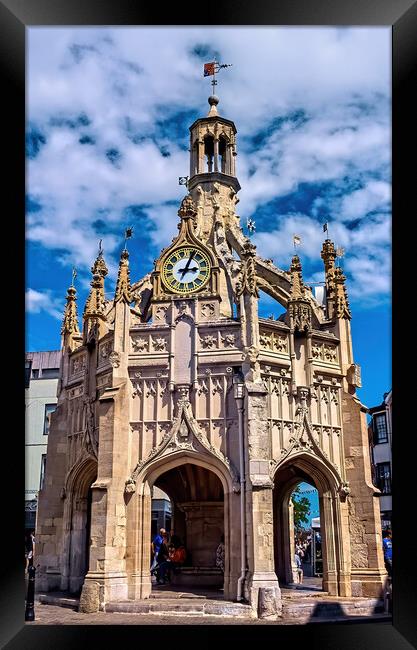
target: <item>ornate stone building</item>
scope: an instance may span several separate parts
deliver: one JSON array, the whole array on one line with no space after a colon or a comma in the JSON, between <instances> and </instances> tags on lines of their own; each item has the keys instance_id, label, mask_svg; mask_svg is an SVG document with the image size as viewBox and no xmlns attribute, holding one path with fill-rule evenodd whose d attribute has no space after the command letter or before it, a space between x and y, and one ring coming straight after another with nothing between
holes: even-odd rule
<instances>
[{"instance_id":1,"label":"ornate stone building","mask_svg":"<svg viewBox=\"0 0 417 650\"><path fill-rule=\"evenodd\" d=\"M318 488L323 542L323 589L336 596L379 596L385 576L378 500L371 478L365 408L354 393L361 379L352 352L349 307L343 270L335 265L335 245L327 238L322 247L326 287L325 305L319 304L303 281L300 259L295 254L287 272L261 257L241 228L236 208L240 186L236 176L236 126L217 112L218 97L211 96L208 117L197 119L190 128L190 175L187 195L179 206L179 232L155 262L155 268L143 278L131 283L127 249L121 255L114 300L105 300L104 283L108 272L102 251L92 266L91 290L84 309L82 329L78 325L75 287L69 287L62 331L62 353L58 405L52 417L44 486L39 496L37 535L38 588L82 591L81 598L96 598L101 608L113 601L146 598L151 594L150 559L151 493L153 485L168 493L172 504L172 526L190 551L191 565L181 578L208 585L224 581L225 599L249 601L256 615L281 615L281 585L292 581L290 494L299 481L308 481ZM277 321L258 317L259 289L267 293L287 310ZM225 577L215 569L215 550L223 533L225 538Z\"/></svg>"}]
</instances>

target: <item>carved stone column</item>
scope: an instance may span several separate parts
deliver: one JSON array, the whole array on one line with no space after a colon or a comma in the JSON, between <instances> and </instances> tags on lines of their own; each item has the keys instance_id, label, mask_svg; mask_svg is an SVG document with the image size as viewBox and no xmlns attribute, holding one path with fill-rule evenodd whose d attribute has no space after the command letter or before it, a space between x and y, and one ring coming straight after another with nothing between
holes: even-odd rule
<instances>
[{"instance_id":1,"label":"carved stone column","mask_svg":"<svg viewBox=\"0 0 417 650\"><path fill-rule=\"evenodd\" d=\"M148 483L138 486L136 491L129 500L128 507L128 519L127 561L128 583L128 595L129 599L137 600L143 598L148 598L152 589L150 572L151 558L150 550L151 530L151 492Z\"/></svg>"},{"instance_id":2,"label":"carved stone column","mask_svg":"<svg viewBox=\"0 0 417 650\"><path fill-rule=\"evenodd\" d=\"M245 586L245 595L260 618L269 618L274 619L282 614L281 594L276 574L274 570L274 543L272 481L269 474L270 442L267 417L267 391L263 384L247 383L246 410L247 442L246 466L248 470L246 485L246 509L248 556L249 569Z\"/></svg>"}]
</instances>

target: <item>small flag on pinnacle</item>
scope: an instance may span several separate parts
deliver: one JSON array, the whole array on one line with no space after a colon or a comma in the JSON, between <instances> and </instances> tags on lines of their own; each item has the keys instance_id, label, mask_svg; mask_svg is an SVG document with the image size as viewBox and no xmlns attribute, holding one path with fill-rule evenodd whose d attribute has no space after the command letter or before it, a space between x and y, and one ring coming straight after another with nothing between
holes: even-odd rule
<instances>
[{"instance_id":1,"label":"small flag on pinnacle","mask_svg":"<svg viewBox=\"0 0 417 650\"><path fill-rule=\"evenodd\" d=\"M133 227L132 227L125 229L125 238L126 240L131 238L133 234Z\"/></svg>"},{"instance_id":2,"label":"small flag on pinnacle","mask_svg":"<svg viewBox=\"0 0 417 650\"><path fill-rule=\"evenodd\" d=\"M327 232L328 228L328 224L326 223L324 224L323 225L323 232Z\"/></svg>"},{"instance_id":3,"label":"small flag on pinnacle","mask_svg":"<svg viewBox=\"0 0 417 650\"><path fill-rule=\"evenodd\" d=\"M301 237L297 235L295 235L294 234L293 239L294 246L302 244L301 243Z\"/></svg>"},{"instance_id":4,"label":"small flag on pinnacle","mask_svg":"<svg viewBox=\"0 0 417 650\"><path fill-rule=\"evenodd\" d=\"M215 73L215 60L214 62L206 63L204 65L204 77L214 75Z\"/></svg>"}]
</instances>

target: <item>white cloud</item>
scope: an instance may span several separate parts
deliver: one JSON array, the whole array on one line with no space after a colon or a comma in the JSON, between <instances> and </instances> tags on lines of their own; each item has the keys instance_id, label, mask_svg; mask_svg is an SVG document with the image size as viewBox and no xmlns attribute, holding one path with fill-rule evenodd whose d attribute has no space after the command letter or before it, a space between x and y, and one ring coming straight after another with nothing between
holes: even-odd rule
<instances>
[{"instance_id":1,"label":"white cloud","mask_svg":"<svg viewBox=\"0 0 417 650\"><path fill-rule=\"evenodd\" d=\"M102 238L111 277L116 274L118 252L126 219L124 209L137 204L148 217L149 239L156 253L177 234L177 207L184 193L177 179L188 172L188 122L178 130L169 121L177 112L195 110L200 117L206 114L210 84L202 78L202 60L191 53L196 45L208 47L207 62L217 50L223 61L234 66L219 73L220 114L235 121L238 131L237 173L242 187L238 208L243 220L276 199L299 189L301 183L340 183L345 179L355 179L356 186L318 196L309 214L283 212L269 217L255 237L260 253L289 268L293 231L303 236L303 255L312 260L319 258L322 232L317 222L326 206L332 209L331 233L347 250L347 258L378 264L389 244L389 216L374 217L389 210L390 124L390 28L381 28L99 28L29 28L28 85L28 117L43 133L47 142L28 166L28 191L42 207L27 218L27 237L59 252L59 260L65 265L75 264L86 277L97 250L97 238ZM75 119L84 113L92 123L74 128L51 125L51 118ZM303 111L305 122L285 121L278 130L270 128L275 118L284 118L295 111ZM387 281L372 283L374 294L387 294L389 266L378 266ZM361 265L351 271L352 295L360 296ZM112 148L121 154L117 164L112 164L105 153ZM103 220L109 232L98 235L93 222ZM345 225L358 218L364 221L352 232ZM262 147L251 144L253 137L262 135ZM95 144L80 144L81 135L90 137ZM157 120L168 121L157 129ZM132 143L132 131L140 138Z\"/></svg>"},{"instance_id":2,"label":"white cloud","mask_svg":"<svg viewBox=\"0 0 417 650\"><path fill-rule=\"evenodd\" d=\"M25 297L26 301L26 311L30 313L39 313L44 311L58 320L61 320L63 316L63 305L61 306L62 301L56 299L52 297L51 292L47 290L42 292L30 288L27 289Z\"/></svg>"}]
</instances>

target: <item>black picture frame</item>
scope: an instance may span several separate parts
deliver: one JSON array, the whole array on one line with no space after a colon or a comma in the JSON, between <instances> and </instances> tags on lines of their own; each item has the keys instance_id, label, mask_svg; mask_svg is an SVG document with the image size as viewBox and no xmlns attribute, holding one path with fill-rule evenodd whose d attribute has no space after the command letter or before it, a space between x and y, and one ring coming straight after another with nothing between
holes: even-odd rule
<instances>
[{"instance_id":1,"label":"black picture frame","mask_svg":"<svg viewBox=\"0 0 417 650\"><path fill-rule=\"evenodd\" d=\"M3 96L2 107L5 111L2 142L6 160L3 194L5 250L11 254L10 261L3 266L3 302L7 301L7 351L12 356L6 372L8 392L18 401L23 393L21 359L17 351L25 353L24 322L25 254L24 250L25 170L24 144L25 130L25 32L27 27L38 25L305 25L391 25L393 41L393 242L394 254L393 327L393 384L397 383L394 399L393 463L395 486L393 501L394 578L393 623L317 624L304 626L254 625L224 627L220 625L182 626L174 642L182 645L192 640L199 645L211 645L220 637L227 643L236 643L236 633L244 634L244 644L257 643L267 634L269 643L297 646L302 643L309 648L406 649L417 646L415 567L415 537L407 523L416 519L408 514L409 500L415 501L412 485L415 454L410 450L416 435L407 437L407 452L403 452L404 434L413 432L415 416L408 422L412 402L400 363L403 355L401 336L407 331L412 337L413 318L410 297L413 255L408 246L407 229L415 215L415 165L416 133L415 102L411 100L416 84L417 3L413 0L295 0L245 2L238 0L197 3L171 3L163 6L128 0L0 0L0 60ZM129 642L172 643L174 626L152 627L120 626L33 626L24 624L23 537L23 516L24 473L21 460L24 456L24 420L15 419L5 442L4 459L12 460L13 475L3 488L2 537L8 549L2 555L2 583L0 591L0 647L15 648L67 648L97 646L98 638L108 646ZM170 634L163 642L161 630Z\"/></svg>"}]
</instances>

